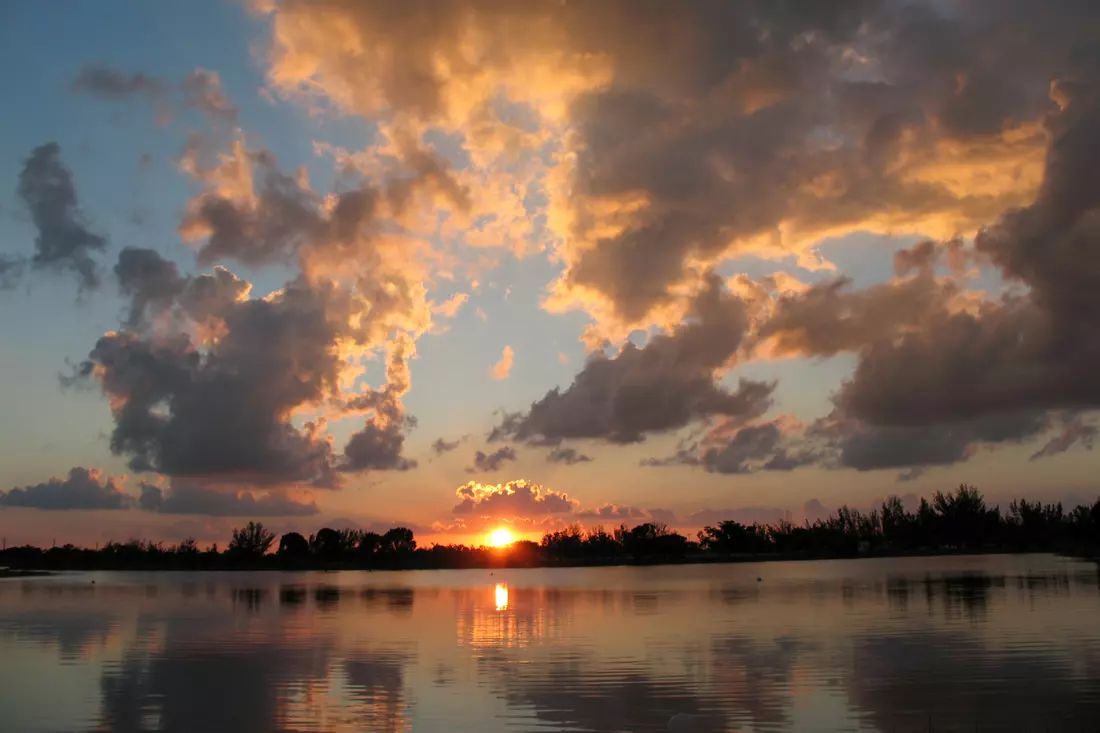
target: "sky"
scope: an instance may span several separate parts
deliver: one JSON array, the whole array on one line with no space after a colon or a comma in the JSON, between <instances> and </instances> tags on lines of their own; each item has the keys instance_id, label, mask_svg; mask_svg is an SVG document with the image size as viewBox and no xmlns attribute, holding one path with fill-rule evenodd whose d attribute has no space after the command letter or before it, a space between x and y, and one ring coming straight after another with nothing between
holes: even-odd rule
<instances>
[{"instance_id":1,"label":"sky","mask_svg":"<svg viewBox=\"0 0 1100 733\"><path fill-rule=\"evenodd\" d=\"M422 542L475 542L500 526L529 538L561 526L661 521L688 533L718 520L812 519L841 505L870 508L890 494L909 500L970 482L996 504L1019 496L1072 503L1096 500L1096 374L1100 361L1100 185L1100 8L1089 2L847 0L829 3L434 0L198 1L182 6L113 0L93 5L0 4L0 75L9 100L0 124L0 528L5 543L100 543L132 537L225 541L232 527L257 518L278 531L409 526Z\"/></svg>"}]
</instances>

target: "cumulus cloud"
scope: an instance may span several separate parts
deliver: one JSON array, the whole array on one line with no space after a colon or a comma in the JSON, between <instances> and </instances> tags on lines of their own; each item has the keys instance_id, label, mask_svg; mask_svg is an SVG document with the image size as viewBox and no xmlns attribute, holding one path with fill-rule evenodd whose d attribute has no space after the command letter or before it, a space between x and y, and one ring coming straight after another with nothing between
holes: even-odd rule
<instances>
[{"instance_id":1,"label":"cumulus cloud","mask_svg":"<svg viewBox=\"0 0 1100 733\"><path fill-rule=\"evenodd\" d=\"M707 289L694 298L687 320L667 333L657 335L641 348L629 341L616 356L608 358L599 353L592 356L568 388L551 390L525 413L505 416L489 438L548 442L580 438L598 438L617 443L639 442L649 434L679 429L696 420L714 416L743 421L760 416L768 409L775 384L741 379L735 392L719 384L719 373L734 360L750 322L746 301L726 291L720 279L712 275Z\"/></svg>"},{"instance_id":2,"label":"cumulus cloud","mask_svg":"<svg viewBox=\"0 0 1100 733\"><path fill-rule=\"evenodd\" d=\"M513 363L514 355L514 351L511 346L505 346L502 351L500 360L493 365L490 370L491 377L496 380L502 380L509 377Z\"/></svg>"},{"instance_id":3,"label":"cumulus cloud","mask_svg":"<svg viewBox=\"0 0 1100 733\"><path fill-rule=\"evenodd\" d=\"M585 307L607 326L641 325L674 299L677 288L696 279L693 268L739 253L796 254L811 267L817 260L810 247L823 235L854 230L923 232L939 236L972 231L1007 207L1026 204L1038 185L1043 136L1038 123L1051 109L1046 84L1065 69L1065 50L1091 38L1097 12L1086 4L967 4L963 7L852 1L815 4L662 3L642 5L626 1L566 4L537 0L520 5L478 0L394 13L387 3L345 0L316 7L299 3L271 3L271 84L286 96L322 97L368 118L398 116L418 129L451 131L470 152L475 174L491 179L508 157L484 152L514 151L524 137L496 111L500 100L532 111L531 137L548 140L557 154L545 179L547 214L565 268L549 302L551 308ZM1027 29L1027 43L1006 43L1010 28Z\"/></svg>"},{"instance_id":4,"label":"cumulus cloud","mask_svg":"<svg viewBox=\"0 0 1100 733\"><path fill-rule=\"evenodd\" d=\"M1100 397L1092 371L1100 346L1095 298L1098 244L1094 221L1100 211L1100 191L1084 171L1100 160L1100 139L1094 133L1100 120L1100 75L1095 57L1080 58L1081 69L1052 86L1061 109L1047 121L1050 140L1042 185L1033 204L1011 210L975 237L975 250L998 265L1006 277L1028 286L1029 291L983 302L975 309L953 310L944 304L927 320L925 327L866 345L850 380L845 382L836 398L837 413L897 434L917 430L926 431L931 455L942 463L958 457L968 434L977 440L992 421L1015 427L1002 434L1011 439L1033 436L1049 426L1051 410L1095 407ZM1086 439L1087 432L1068 431L1066 440ZM938 429L933 426L956 426L955 431Z\"/></svg>"},{"instance_id":5,"label":"cumulus cloud","mask_svg":"<svg viewBox=\"0 0 1100 733\"><path fill-rule=\"evenodd\" d=\"M590 462L593 460L590 456L578 452L575 448L567 447L556 447L547 454L547 462L554 463L572 465L579 463Z\"/></svg>"},{"instance_id":6,"label":"cumulus cloud","mask_svg":"<svg viewBox=\"0 0 1100 733\"><path fill-rule=\"evenodd\" d=\"M117 454L129 456L132 470L153 471L172 477L198 477L231 483L338 485L337 470L407 470L416 464L401 455L405 432L411 424L400 405L400 397L408 388L402 340L392 350L387 387L346 401L343 389L349 347L373 345L375 324L355 292L328 280L309 282L299 277L265 299L248 298L249 284L218 267L211 275L181 276L174 265L150 250L123 250L115 270L121 289L131 300L124 330L103 335L77 372L99 381L110 400L115 421L110 447ZM369 412L362 430L352 435L341 457L335 456L323 419L295 423L293 414L304 408L319 408L334 401L341 410Z\"/></svg>"},{"instance_id":7,"label":"cumulus cloud","mask_svg":"<svg viewBox=\"0 0 1100 733\"><path fill-rule=\"evenodd\" d=\"M124 509L133 506L134 498L122 491L115 479L104 475L99 470L80 467L73 467L65 479L55 477L41 484L13 488L5 493L0 491L0 507L21 507L48 510L103 510Z\"/></svg>"},{"instance_id":8,"label":"cumulus cloud","mask_svg":"<svg viewBox=\"0 0 1100 733\"><path fill-rule=\"evenodd\" d=\"M517 455L515 450L507 445L487 454L481 450L475 452L473 465L466 469L467 473L488 473L495 472L501 469L507 461L517 461Z\"/></svg>"},{"instance_id":9,"label":"cumulus cloud","mask_svg":"<svg viewBox=\"0 0 1100 733\"><path fill-rule=\"evenodd\" d=\"M571 514L579 504L567 495L525 480L517 480L501 484L482 484L472 481L458 488L455 493L459 500L452 510L453 514L495 518L536 517L544 515Z\"/></svg>"},{"instance_id":10,"label":"cumulus cloud","mask_svg":"<svg viewBox=\"0 0 1100 733\"><path fill-rule=\"evenodd\" d=\"M107 239L91 230L80 207L72 175L62 162L58 143L50 142L33 149L20 172L17 192L21 201L27 208L36 231L33 254L29 261L31 268L71 272L76 278L81 291L98 288L100 280L98 267L93 257L107 248ZM0 266L0 276L13 277L21 262L17 259L6 259Z\"/></svg>"}]
</instances>

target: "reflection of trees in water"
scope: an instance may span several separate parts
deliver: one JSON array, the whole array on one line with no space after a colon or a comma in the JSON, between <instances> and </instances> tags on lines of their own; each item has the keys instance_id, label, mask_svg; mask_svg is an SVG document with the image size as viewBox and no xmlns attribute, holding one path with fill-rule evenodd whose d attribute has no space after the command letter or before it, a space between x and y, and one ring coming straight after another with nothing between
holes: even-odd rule
<instances>
[{"instance_id":1,"label":"reflection of trees in water","mask_svg":"<svg viewBox=\"0 0 1100 733\"><path fill-rule=\"evenodd\" d=\"M939 598L945 617L949 619L959 616L961 611L970 621L979 621L984 619L988 611L990 593L994 590L1003 590L1006 585L1006 576L981 573L964 573L938 577L928 576L922 581L930 611Z\"/></svg>"},{"instance_id":2,"label":"reflection of trees in water","mask_svg":"<svg viewBox=\"0 0 1100 733\"><path fill-rule=\"evenodd\" d=\"M854 638L851 662L846 674L849 703L882 730L927 731L930 718L935 730L995 731L1000 730L1097 730L1100 724L1100 679L1076 672L1069 661L1054 654L1022 647L1004 650L991 649L969 635L940 632L920 635L879 635Z\"/></svg>"},{"instance_id":3,"label":"reflection of trees in water","mask_svg":"<svg viewBox=\"0 0 1100 733\"><path fill-rule=\"evenodd\" d=\"M360 597L363 604L371 608L384 607L387 612L399 615L406 615L412 612L416 593L413 588L394 587L396 588L369 588L361 590Z\"/></svg>"},{"instance_id":4,"label":"reflection of trees in water","mask_svg":"<svg viewBox=\"0 0 1100 733\"><path fill-rule=\"evenodd\" d=\"M268 593L265 588L259 588L243 587L234 589L233 598L234 602L243 606L249 613L259 613Z\"/></svg>"}]
</instances>

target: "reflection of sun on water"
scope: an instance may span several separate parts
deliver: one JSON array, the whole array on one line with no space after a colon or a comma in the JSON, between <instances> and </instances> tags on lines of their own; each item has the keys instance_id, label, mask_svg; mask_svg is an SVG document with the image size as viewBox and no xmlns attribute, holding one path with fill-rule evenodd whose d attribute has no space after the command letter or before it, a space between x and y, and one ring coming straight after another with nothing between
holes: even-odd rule
<instances>
[{"instance_id":1,"label":"reflection of sun on water","mask_svg":"<svg viewBox=\"0 0 1100 733\"><path fill-rule=\"evenodd\" d=\"M507 585L501 583L495 584L495 594L496 610L500 611L507 610L509 597Z\"/></svg>"},{"instance_id":2,"label":"reflection of sun on water","mask_svg":"<svg viewBox=\"0 0 1100 733\"><path fill-rule=\"evenodd\" d=\"M498 528L489 533L488 538L488 545L495 547L505 547L514 543L515 539L511 531L505 528Z\"/></svg>"}]
</instances>

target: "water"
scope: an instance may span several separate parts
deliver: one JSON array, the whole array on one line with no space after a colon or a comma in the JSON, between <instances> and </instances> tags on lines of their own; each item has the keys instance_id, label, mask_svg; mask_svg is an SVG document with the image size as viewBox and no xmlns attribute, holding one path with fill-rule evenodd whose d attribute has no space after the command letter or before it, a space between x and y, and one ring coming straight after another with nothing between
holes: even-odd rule
<instances>
[{"instance_id":1,"label":"water","mask_svg":"<svg viewBox=\"0 0 1100 733\"><path fill-rule=\"evenodd\" d=\"M1095 564L1031 555L666 567L391 573L105 573L0 581L0 732L171 730L176 733L257 733L269 731L665 731L676 713L695 731L1099 730L1100 726L1100 585Z\"/></svg>"}]
</instances>

